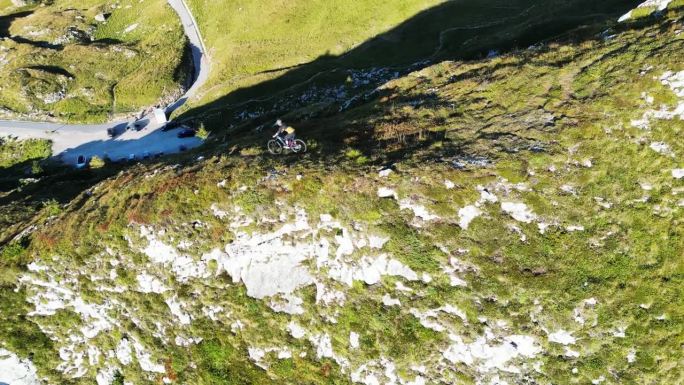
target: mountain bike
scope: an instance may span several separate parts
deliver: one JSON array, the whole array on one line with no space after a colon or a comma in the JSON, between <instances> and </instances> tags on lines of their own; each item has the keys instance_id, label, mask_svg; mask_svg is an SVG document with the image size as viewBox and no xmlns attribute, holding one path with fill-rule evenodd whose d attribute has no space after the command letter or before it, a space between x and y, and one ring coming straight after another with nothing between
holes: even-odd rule
<instances>
[{"instance_id":1,"label":"mountain bike","mask_svg":"<svg viewBox=\"0 0 684 385\"><path fill-rule=\"evenodd\" d=\"M273 139L269 140L267 144L268 150L271 154L276 155L282 154L285 149L290 150L295 153L302 153L306 152L307 148L306 144L303 140L299 139L294 140L289 143L279 135L277 134L273 136Z\"/></svg>"}]
</instances>

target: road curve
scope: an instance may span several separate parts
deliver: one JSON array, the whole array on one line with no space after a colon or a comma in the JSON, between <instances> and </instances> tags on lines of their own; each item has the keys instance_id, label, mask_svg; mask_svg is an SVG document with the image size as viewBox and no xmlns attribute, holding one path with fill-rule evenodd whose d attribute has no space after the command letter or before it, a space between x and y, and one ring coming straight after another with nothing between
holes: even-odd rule
<instances>
[{"instance_id":1,"label":"road curve","mask_svg":"<svg viewBox=\"0 0 684 385\"><path fill-rule=\"evenodd\" d=\"M161 153L173 153L181 150L181 146L188 148L199 146L202 142L199 138L177 139L177 129L164 132L160 130L162 124L155 123L152 119L146 119L148 125L141 131L124 131L129 121L124 120L101 124L68 124L44 122L0 120L0 136L13 136L21 139L38 138L51 140L53 144L53 154L69 164L74 164L79 154L89 158L96 155L102 157L107 156L114 160L131 156L142 157L144 153L156 154ZM200 30L189 8L184 0L166 0L179 17L191 48L194 67L193 84L181 98L164 109L167 116L195 95L208 78L210 65ZM107 134L108 128L113 128L122 134L115 138L110 138Z\"/></svg>"},{"instance_id":2,"label":"road curve","mask_svg":"<svg viewBox=\"0 0 684 385\"><path fill-rule=\"evenodd\" d=\"M179 16L190 45L192 53L194 67L195 69L193 83L186 93L177 101L166 108L167 115L184 104L189 98L193 97L204 84L208 78L210 69L209 57L199 28L185 0L168 0L169 5L174 9Z\"/></svg>"}]
</instances>

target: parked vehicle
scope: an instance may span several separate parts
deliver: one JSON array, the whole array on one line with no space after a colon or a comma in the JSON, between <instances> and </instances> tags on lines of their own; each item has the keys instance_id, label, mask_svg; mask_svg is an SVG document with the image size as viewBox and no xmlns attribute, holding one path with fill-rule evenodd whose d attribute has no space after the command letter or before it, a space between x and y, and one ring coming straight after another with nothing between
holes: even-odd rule
<instances>
[{"instance_id":1,"label":"parked vehicle","mask_svg":"<svg viewBox=\"0 0 684 385\"><path fill-rule=\"evenodd\" d=\"M110 138L114 138L117 134L117 131L115 127L111 127L107 129L107 134Z\"/></svg>"},{"instance_id":2,"label":"parked vehicle","mask_svg":"<svg viewBox=\"0 0 684 385\"><path fill-rule=\"evenodd\" d=\"M76 168L81 169L86 167L87 165L87 158L83 155L79 155L77 158L76 164Z\"/></svg>"},{"instance_id":3,"label":"parked vehicle","mask_svg":"<svg viewBox=\"0 0 684 385\"><path fill-rule=\"evenodd\" d=\"M139 131L146 125L143 122L138 120L138 121L131 122L130 121L126 127L126 130L130 130Z\"/></svg>"},{"instance_id":4,"label":"parked vehicle","mask_svg":"<svg viewBox=\"0 0 684 385\"><path fill-rule=\"evenodd\" d=\"M195 131L191 129L185 129L180 132L177 135L178 138L188 138L193 137L196 135L196 131Z\"/></svg>"}]
</instances>

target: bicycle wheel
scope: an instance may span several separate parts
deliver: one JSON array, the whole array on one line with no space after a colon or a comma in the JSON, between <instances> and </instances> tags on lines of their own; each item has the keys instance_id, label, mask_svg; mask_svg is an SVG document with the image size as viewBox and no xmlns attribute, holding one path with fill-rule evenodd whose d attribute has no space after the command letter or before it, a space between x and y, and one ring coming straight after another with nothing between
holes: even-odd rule
<instances>
[{"instance_id":1,"label":"bicycle wheel","mask_svg":"<svg viewBox=\"0 0 684 385\"><path fill-rule=\"evenodd\" d=\"M283 151L283 147L281 143L276 140L269 140L267 145L268 149L269 152L274 155L278 155L282 153Z\"/></svg>"},{"instance_id":2,"label":"bicycle wheel","mask_svg":"<svg viewBox=\"0 0 684 385\"><path fill-rule=\"evenodd\" d=\"M306 152L307 148L306 144L303 140L297 139L296 139L293 146L292 147L293 152L298 153L302 153Z\"/></svg>"}]
</instances>

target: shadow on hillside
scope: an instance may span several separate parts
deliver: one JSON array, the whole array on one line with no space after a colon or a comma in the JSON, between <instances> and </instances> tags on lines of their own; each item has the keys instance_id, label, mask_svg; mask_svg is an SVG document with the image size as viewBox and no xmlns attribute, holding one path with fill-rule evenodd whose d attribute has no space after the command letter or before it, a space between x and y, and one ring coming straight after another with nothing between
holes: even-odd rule
<instances>
[{"instance_id":1,"label":"shadow on hillside","mask_svg":"<svg viewBox=\"0 0 684 385\"><path fill-rule=\"evenodd\" d=\"M59 50L63 49L63 45L55 44L45 41L37 41L26 38L22 36L14 35L10 34L10 27L15 20L27 17L33 14L33 11L23 11L4 16L0 16L0 38L8 38L20 44L27 44L35 47L55 50Z\"/></svg>"},{"instance_id":2,"label":"shadow on hillside","mask_svg":"<svg viewBox=\"0 0 684 385\"><path fill-rule=\"evenodd\" d=\"M330 160L340 156L341 150L353 145L363 148L377 138L376 123L367 119L382 113L375 109L382 94L373 90L387 79L354 79L361 84L355 94L346 94L346 99L357 98L356 104L347 104L349 108L360 107L370 109L358 113L347 109L349 126L334 125L344 100L322 100L331 105L318 116L312 117L300 112L321 101L299 97L308 89L291 89L292 85L310 79L315 73L330 70L325 76L320 76L309 82L306 88L345 84L350 74L349 69L359 70L392 65L397 67L390 75L398 76L444 59L472 59L487 55L489 51L524 47L553 38L588 23L594 26L590 33L581 35L596 38L596 31L614 24L615 18L635 6L639 1L609 0L598 3L589 0L557 1L555 9L548 0L509 1L497 0L457 0L442 4L424 12L394 29L365 43L341 57L325 56L310 63L292 68L279 77L247 89L238 90L208 105L185 112L180 118L204 123L214 130L212 143L186 155L153 160L162 164L175 164L182 160L190 162L200 154L205 155L225 151L227 145L233 148L257 146L261 148L270 137L269 131L275 116L284 116L287 122L296 126L301 137L320 143L304 160L325 163L325 167L331 166ZM116 174L127 166L111 165L99 170L62 170L0 199L0 206L18 202L36 205L48 198L66 204L102 180ZM474 127L471 140L464 141L454 151L460 154L471 153L469 147L491 145L490 151L504 151L535 150L538 146L513 130L503 133L484 127ZM445 138L447 132L431 132L426 130L414 132L400 139L412 144L414 149L426 147ZM387 149L385 159L397 159L412 154L404 148L392 147L394 138L372 144ZM414 97L435 106L447 106L453 102L425 94ZM263 110L258 118L247 118L241 126L235 117L238 111ZM529 111L536 129L546 129L546 118ZM285 156L276 159L284 164L303 161L301 156ZM287 104L266 108L270 104L283 98L294 100ZM468 78L479 79L480 73L464 73L456 81ZM238 103L254 97L262 97L264 102ZM230 124L237 125L231 132L217 130ZM440 42L440 31L451 29L447 37ZM31 163L25 163L14 170L21 172ZM426 57L431 60L413 65ZM260 125L265 131L254 131ZM414 101L402 100L409 105ZM503 18L508 22L495 22Z\"/></svg>"},{"instance_id":3,"label":"shadow on hillside","mask_svg":"<svg viewBox=\"0 0 684 385\"><path fill-rule=\"evenodd\" d=\"M0 16L0 38L8 38L19 44L27 44L35 47L56 50L63 50L63 45L59 44L55 44L45 41L39 41L33 40L17 35L12 35L10 31L10 27L15 20L27 17L33 14L33 11L23 11L4 16Z\"/></svg>"},{"instance_id":4,"label":"shadow on hillside","mask_svg":"<svg viewBox=\"0 0 684 385\"><path fill-rule=\"evenodd\" d=\"M32 15L34 11L21 11L23 12L18 12L10 15L0 16L0 38L7 38L12 37L9 30L12 24L15 20L23 18Z\"/></svg>"},{"instance_id":5,"label":"shadow on hillside","mask_svg":"<svg viewBox=\"0 0 684 385\"><path fill-rule=\"evenodd\" d=\"M90 42L82 42L79 44L91 46L104 47L112 45L123 45L127 44L123 41L118 39L110 38L104 38L100 39L94 40Z\"/></svg>"},{"instance_id":6,"label":"shadow on hillside","mask_svg":"<svg viewBox=\"0 0 684 385\"><path fill-rule=\"evenodd\" d=\"M75 77L74 75L62 67L49 65L35 65L33 66L24 67L27 69L37 70L53 75L59 76L63 76L69 79L74 79Z\"/></svg>"},{"instance_id":7,"label":"shadow on hillside","mask_svg":"<svg viewBox=\"0 0 684 385\"><path fill-rule=\"evenodd\" d=\"M12 35L10 31L10 27L15 20L27 17L33 14L33 11L22 11L16 13L4 16L0 16L0 38L8 38L19 44L25 44L40 48L55 50L63 50L65 45L52 43L47 41L33 40L20 35ZM85 32L73 27L68 30L76 39L78 44L90 46L103 47L114 45L121 45L125 42L117 39L108 38L89 41Z\"/></svg>"},{"instance_id":8,"label":"shadow on hillside","mask_svg":"<svg viewBox=\"0 0 684 385\"><path fill-rule=\"evenodd\" d=\"M46 204L55 204L63 205L71 202L78 196L103 180L115 175L121 171L139 164L176 164L196 160L196 153L191 151L203 142L198 138L178 138L181 127L166 131L159 128L151 130L141 137L121 138L128 124L124 123L113 123L111 128L115 136L105 140L94 140L66 150L53 157L29 159L7 167L0 167L0 248L26 228L26 221ZM100 168L75 169L74 165L79 154L85 156L91 161L94 154L103 157L105 164ZM148 117L138 121L147 126L150 122Z\"/></svg>"},{"instance_id":9,"label":"shadow on hillside","mask_svg":"<svg viewBox=\"0 0 684 385\"><path fill-rule=\"evenodd\" d=\"M100 182L136 165L155 164L175 164L196 161L196 154L188 143L188 153L170 154L162 158L158 153L150 154L149 158L141 157L139 153L135 160L131 160L120 158L106 161L104 167L96 169L91 168L77 169L72 166L61 163L58 159L52 158L47 159L41 158L26 160L20 163L4 168L0 167L0 249L28 227L35 213L41 209L44 205L52 202L62 205L72 203L68 210L77 210L80 206L73 204L75 198L87 191ZM79 147L68 151L74 154L81 152ZM90 194L86 193L80 204L85 202Z\"/></svg>"},{"instance_id":10,"label":"shadow on hillside","mask_svg":"<svg viewBox=\"0 0 684 385\"><path fill-rule=\"evenodd\" d=\"M40 48L55 50L61 50L65 47L60 44L55 44L45 41L38 41L25 38L21 36L11 36L10 39L20 44L25 44Z\"/></svg>"},{"instance_id":11,"label":"shadow on hillside","mask_svg":"<svg viewBox=\"0 0 684 385\"><path fill-rule=\"evenodd\" d=\"M183 52L183 56L179 64L175 69L173 77L175 82L182 83L185 90L189 90L197 80L199 75L198 71L202 64L202 60L203 56L201 48L188 41ZM169 117L176 110L182 106L187 102L187 96L182 96L182 97L169 105L165 107L165 112Z\"/></svg>"},{"instance_id":12,"label":"shadow on hillside","mask_svg":"<svg viewBox=\"0 0 684 385\"><path fill-rule=\"evenodd\" d=\"M27 160L9 167L0 168L0 249L29 225L25 221L30 220L34 213L42 208L45 203L55 201L61 204L69 202L79 194L107 176L114 175L115 170L108 170L107 174L87 171L80 171L60 165L53 161L41 158Z\"/></svg>"},{"instance_id":13,"label":"shadow on hillside","mask_svg":"<svg viewBox=\"0 0 684 385\"><path fill-rule=\"evenodd\" d=\"M299 108L336 99L351 99L348 92L335 94L334 86L345 85L355 89L372 89L390 79L446 59L465 60L485 57L490 53L528 46L550 39L587 24L609 25L614 23L618 17L639 4L640 0L453 0L424 11L389 31L369 40L343 55L324 55L311 62L283 69L284 73L278 77L247 88L239 89L208 104L183 113L180 119L190 119L197 117L213 129L239 124L242 120L255 120L258 125Z\"/></svg>"},{"instance_id":14,"label":"shadow on hillside","mask_svg":"<svg viewBox=\"0 0 684 385\"><path fill-rule=\"evenodd\" d=\"M17 164L15 164L9 167L0 167L0 195L18 187L21 179L30 178L35 176L32 170L37 164L43 160L43 158L36 158L34 159L29 159Z\"/></svg>"}]
</instances>

